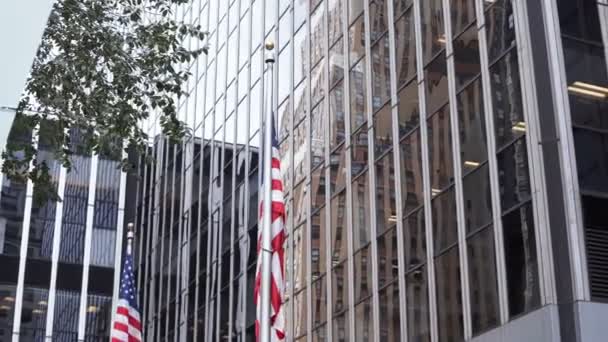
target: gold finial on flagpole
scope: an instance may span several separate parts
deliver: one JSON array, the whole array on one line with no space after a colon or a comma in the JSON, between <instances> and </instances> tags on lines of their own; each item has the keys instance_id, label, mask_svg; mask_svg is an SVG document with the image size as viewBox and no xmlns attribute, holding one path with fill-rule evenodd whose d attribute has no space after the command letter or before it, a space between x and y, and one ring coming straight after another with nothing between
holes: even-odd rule
<instances>
[{"instance_id":1,"label":"gold finial on flagpole","mask_svg":"<svg viewBox=\"0 0 608 342\"><path fill-rule=\"evenodd\" d=\"M273 50L274 48L274 42L271 40L267 40L265 44L265 48L268 50Z\"/></svg>"}]
</instances>

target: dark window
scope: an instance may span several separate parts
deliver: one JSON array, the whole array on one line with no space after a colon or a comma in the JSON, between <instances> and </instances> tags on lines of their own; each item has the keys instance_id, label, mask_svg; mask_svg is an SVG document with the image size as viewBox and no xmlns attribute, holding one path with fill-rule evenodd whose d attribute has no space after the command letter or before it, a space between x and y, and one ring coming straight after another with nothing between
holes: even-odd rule
<instances>
[{"instance_id":1,"label":"dark window","mask_svg":"<svg viewBox=\"0 0 608 342\"><path fill-rule=\"evenodd\" d=\"M430 342L429 314L430 310L428 300L428 294L427 271L426 266L422 266L412 271L406 275L406 286L407 318L407 325L408 341Z\"/></svg>"},{"instance_id":2,"label":"dark window","mask_svg":"<svg viewBox=\"0 0 608 342\"><path fill-rule=\"evenodd\" d=\"M466 229L469 233L488 224L492 221L492 206L490 182L488 168L488 164L485 164L466 176L463 181L463 197Z\"/></svg>"},{"instance_id":3,"label":"dark window","mask_svg":"<svg viewBox=\"0 0 608 342\"><path fill-rule=\"evenodd\" d=\"M431 186L433 195L437 194L453 183L454 170L453 169L453 162L450 117L449 107L445 106L427 120L428 128L429 168L430 166Z\"/></svg>"},{"instance_id":4,"label":"dark window","mask_svg":"<svg viewBox=\"0 0 608 342\"><path fill-rule=\"evenodd\" d=\"M434 59L425 69L426 101L428 115L433 113L442 106L446 104L448 100L448 87L447 68L446 55L444 51Z\"/></svg>"},{"instance_id":5,"label":"dark window","mask_svg":"<svg viewBox=\"0 0 608 342\"><path fill-rule=\"evenodd\" d=\"M435 259L436 274L437 280L437 302L438 321L439 341L458 341L463 340L463 319L461 293L460 271L458 247L454 247L448 251Z\"/></svg>"},{"instance_id":6,"label":"dark window","mask_svg":"<svg viewBox=\"0 0 608 342\"><path fill-rule=\"evenodd\" d=\"M395 57L397 70L396 71L398 79L398 88L406 83L416 75L416 60L415 37L415 30L413 14L413 10L410 10L400 18L395 21Z\"/></svg>"},{"instance_id":7,"label":"dark window","mask_svg":"<svg viewBox=\"0 0 608 342\"><path fill-rule=\"evenodd\" d=\"M431 203L432 213L432 221L434 232L434 238L435 254L439 253L448 247L457 242L457 236L458 230L457 226L456 203L454 187L452 187L434 198Z\"/></svg>"},{"instance_id":8,"label":"dark window","mask_svg":"<svg viewBox=\"0 0 608 342\"><path fill-rule=\"evenodd\" d=\"M463 174L476 168L488 158L487 152L486 131L483 103L483 96L481 80L477 79L462 92L457 96L458 104L458 114L461 150L461 158Z\"/></svg>"}]
</instances>

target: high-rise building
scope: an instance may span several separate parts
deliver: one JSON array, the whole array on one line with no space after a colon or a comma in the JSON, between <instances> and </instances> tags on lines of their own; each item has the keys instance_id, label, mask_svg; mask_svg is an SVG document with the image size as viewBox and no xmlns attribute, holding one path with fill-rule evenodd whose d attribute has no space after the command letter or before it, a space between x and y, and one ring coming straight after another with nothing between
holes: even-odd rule
<instances>
[{"instance_id":1,"label":"high-rise building","mask_svg":"<svg viewBox=\"0 0 608 342\"><path fill-rule=\"evenodd\" d=\"M140 228L138 280L146 341L253 341L255 312L253 299L258 221L258 161L263 113L272 110L277 116L287 218L285 307L288 341L601 341L608 333L608 287L605 281L608 274L608 146L608 80L606 50L608 35L608 5L599 0L394 0L194 0L176 9L176 19L198 24L209 31L209 54L183 67L192 73L187 96L180 100L179 116L192 132L179 144L163 138L156 117L143 124L151 137L149 154L157 163L140 162L135 211L126 216ZM264 41L276 42L273 83L264 60ZM274 86L276 98L270 102L269 87Z\"/></svg>"},{"instance_id":2,"label":"high-rise building","mask_svg":"<svg viewBox=\"0 0 608 342\"><path fill-rule=\"evenodd\" d=\"M80 135L76 130L70 132L73 156L72 167L69 171L54 157L56 126L53 121L44 121L34 135L20 123L24 118L18 116L9 136L9 142L38 143L37 163L46 163L51 177L50 188L40 187L3 176L0 200L0 342L57 341L105 341L109 339L113 297L118 288L119 272L114 272L120 261L127 177L120 169L120 158L106 155L86 156L79 147ZM61 200L57 201L52 197L55 192Z\"/></svg>"}]
</instances>

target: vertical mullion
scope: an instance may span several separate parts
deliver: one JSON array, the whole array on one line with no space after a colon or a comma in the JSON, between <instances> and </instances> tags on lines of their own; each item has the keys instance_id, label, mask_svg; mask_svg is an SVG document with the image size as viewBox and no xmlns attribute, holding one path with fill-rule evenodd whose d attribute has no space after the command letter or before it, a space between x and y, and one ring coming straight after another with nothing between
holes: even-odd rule
<instances>
[{"instance_id":1,"label":"vertical mullion","mask_svg":"<svg viewBox=\"0 0 608 342\"><path fill-rule=\"evenodd\" d=\"M528 152L528 159L534 211L534 219L536 239L536 249L540 287L541 304L551 304L556 303L557 296L555 288L555 276L550 225L547 206L547 195L544 168L544 160L542 156L542 147L540 139L539 109L536 97L537 93L529 28L527 8L523 2L513 1L513 12L517 45L519 73L522 86L521 93L524 109L523 113L526 123L527 129L525 138Z\"/></svg>"},{"instance_id":2,"label":"vertical mullion","mask_svg":"<svg viewBox=\"0 0 608 342\"><path fill-rule=\"evenodd\" d=\"M13 323L12 342L19 342L20 336L20 329L22 313L24 287L25 271L31 222L31 216L33 196L33 190L34 190L32 181L28 179L26 185L26 195L24 207L24 212L21 236L19 265L15 301L15 305ZM38 149L39 138L37 137L39 129L38 125L32 132L32 144L35 149ZM33 162L30 162L29 169L33 170Z\"/></svg>"},{"instance_id":3,"label":"vertical mullion","mask_svg":"<svg viewBox=\"0 0 608 342\"><path fill-rule=\"evenodd\" d=\"M489 70L488 49L485 20L484 5L484 0L476 0L476 8L479 42L481 73L486 129L489 171L492 202L492 210L494 238L498 287L500 315L499 323L502 325L507 323L509 318L506 277L505 254L503 229L501 217L500 192L496 151L496 140L494 126L494 118L492 100L491 83Z\"/></svg>"},{"instance_id":4,"label":"vertical mullion","mask_svg":"<svg viewBox=\"0 0 608 342\"><path fill-rule=\"evenodd\" d=\"M373 340L379 342L379 321L378 276L377 264L378 266L377 245L377 226L376 198L375 194L376 190L375 165L375 131L373 114L374 114L372 95L373 96L372 72L371 63L372 58L371 49L371 28L370 19L369 0L364 0L363 5L365 52L366 57L364 66L365 70L366 103L367 111L368 132L367 136L368 140L368 179L369 183L368 190L369 201L370 207L368 212L370 216L371 265L372 273L372 295L371 299L373 328Z\"/></svg>"},{"instance_id":5,"label":"vertical mullion","mask_svg":"<svg viewBox=\"0 0 608 342\"><path fill-rule=\"evenodd\" d=\"M306 144L309 147L305 154L304 160L305 180L304 186L306 190L305 197L303 201L307 207L305 209L306 213L305 230L302 235L304 236L304 258L305 262L308 266L306 270L305 282L306 286L305 290L306 294L307 334L307 340L312 340L312 283L311 250L312 246L311 242L312 234L311 230L312 224L311 220L312 212L311 204L312 196L312 182L311 171L312 159L311 155L312 121L312 102L312 86L311 73L312 67L311 48L311 38L312 34L311 15L313 9L310 2L307 7L306 21L305 24L307 30L307 34L305 40L305 56L303 60L306 66L304 72L306 78L304 82L306 83L305 91L303 96L307 99L305 108L306 115L300 125L305 125L306 133Z\"/></svg>"},{"instance_id":6,"label":"vertical mullion","mask_svg":"<svg viewBox=\"0 0 608 342\"><path fill-rule=\"evenodd\" d=\"M466 239L466 221L464 211L464 205L461 152L457 102L456 89L456 82L452 27L451 22L451 17L450 0L442 0L445 31L448 88L452 146L452 151L454 175L457 218L458 253L459 253L461 293L463 320L463 335L465 340L471 339L472 335L471 308L470 300L468 262Z\"/></svg>"},{"instance_id":7,"label":"vertical mullion","mask_svg":"<svg viewBox=\"0 0 608 342\"><path fill-rule=\"evenodd\" d=\"M396 73L396 47L394 5L394 1L387 1L388 30L389 48L390 76L390 85L391 111L393 142L393 157L395 177L395 184L396 210L397 220L396 224L398 267L398 278L400 317L400 322L401 338L403 342L408 342L409 338L407 328L407 295L405 279L405 245L404 241L403 224L402 182L406 181L401 176L401 159L399 125L399 102Z\"/></svg>"},{"instance_id":8,"label":"vertical mullion","mask_svg":"<svg viewBox=\"0 0 608 342\"><path fill-rule=\"evenodd\" d=\"M295 302L294 297L294 274L293 269L294 247L293 243L294 217L293 196L295 160L294 159L294 122L296 106L294 96L294 73L295 69L294 62L295 43L294 36L295 25L294 20L294 9L293 2L298 0L292 0L289 4L288 13L284 15L290 15L289 35L290 41L288 48L290 52L289 75L290 79L289 83L289 104L290 108L289 112L291 116L288 129L289 131L289 153L290 166L287 171L287 176L289 180L288 200L291 205L287 219L290 223L286 225L292 229L288 233L287 243L288 249L287 254L288 266L291 270L289 274L288 282L289 286L286 290L290 299L289 311L286 316L286 329L289 342L294 341L294 327L293 322Z\"/></svg>"},{"instance_id":9,"label":"vertical mullion","mask_svg":"<svg viewBox=\"0 0 608 342\"><path fill-rule=\"evenodd\" d=\"M331 233L331 187L326 185L331 182L331 163L330 159L331 153L330 149L331 129L330 96L330 67L329 44L329 0L325 0L322 6L324 6L324 18L322 23L324 30L324 34L322 38L325 63L325 67L323 71L325 74L325 81L323 85L324 89L326 89L323 103L324 107L323 112L326 114L324 119L324 127L326 127L324 134L324 159L323 170L325 182L325 217L320 217L320 220L325 220L324 228L325 232L325 238L326 254L325 259L326 263L325 267L326 273L325 279L326 293L325 299L326 307L326 341L332 342L333 338L332 334L333 328L332 310L333 296L331 270L332 272Z\"/></svg>"},{"instance_id":10,"label":"vertical mullion","mask_svg":"<svg viewBox=\"0 0 608 342\"><path fill-rule=\"evenodd\" d=\"M420 129L422 145L423 187L424 207L427 248L426 252L427 260L428 287L429 305L429 322L431 342L438 342L436 286L434 260L434 239L431 204L431 194L430 173L428 144L427 117L426 98L424 72L423 46L421 8L423 0L413 0L415 25L417 60L417 77L420 108Z\"/></svg>"},{"instance_id":11,"label":"vertical mullion","mask_svg":"<svg viewBox=\"0 0 608 342\"><path fill-rule=\"evenodd\" d=\"M94 223L95 201L96 192L97 172L99 160L98 155L93 155L91 159L91 171L89 177L89 187L87 209L86 216L84 245L83 266L82 284L81 288L79 314L78 327L78 340L80 341L84 340L85 336L86 311L89 274L89 269L93 228Z\"/></svg>"}]
</instances>

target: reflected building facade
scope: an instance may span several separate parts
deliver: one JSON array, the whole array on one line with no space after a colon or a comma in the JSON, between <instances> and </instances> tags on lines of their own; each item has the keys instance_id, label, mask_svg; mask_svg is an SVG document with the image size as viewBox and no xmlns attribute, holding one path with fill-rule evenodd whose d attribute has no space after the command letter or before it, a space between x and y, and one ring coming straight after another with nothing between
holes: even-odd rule
<instances>
[{"instance_id":1,"label":"reflected building facade","mask_svg":"<svg viewBox=\"0 0 608 342\"><path fill-rule=\"evenodd\" d=\"M113 299L113 293L117 293L119 272L114 272L121 255L122 226L125 200L126 175L120 171L120 158L104 155L86 156L79 147L80 135L78 131L71 131L72 168L68 172L54 156L53 121L42 122L35 135L20 128L19 121L24 117L17 117L8 141L36 142L38 146L37 162L47 164L51 177L51 187L62 200L56 201L39 195L49 190L3 176L0 200L0 262L2 270L0 278L0 341L104 341L109 339Z\"/></svg>"},{"instance_id":2,"label":"reflected building facade","mask_svg":"<svg viewBox=\"0 0 608 342\"><path fill-rule=\"evenodd\" d=\"M187 96L180 100L179 116L192 131L182 142L171 142L161 135L157 117L142 123L151 138L149 154L157 163L140 162L135 211L126 215L140 227L138 280L146 340L189 341L254 341L253 283L255 278L260 128L265 109L277 114L280 152L286 209L286 316L288 341L492 341L499 336L509 341L587 341L608 331L591 317L605 317L608 292L602 280L608 270L603 256L608 246L608 222L601 208L608 197L604 110L608 96L605 45L608 34L606 6L594 0L532 2L468 0L194 0L175 9L176 19L198 24L209 31L210 53L183 67L192 73ZM269 39L276 42L275 75L270 75L264 63L263 42ZM269 75L274 78L276 99L269 101Z\"/></svg>"}]
</instances>

